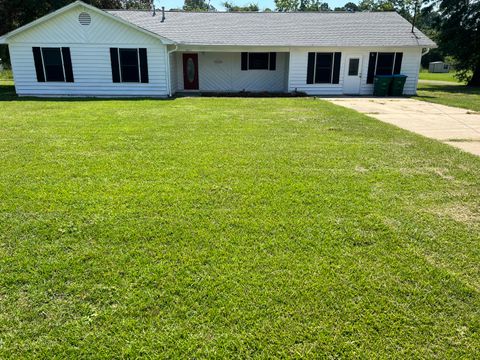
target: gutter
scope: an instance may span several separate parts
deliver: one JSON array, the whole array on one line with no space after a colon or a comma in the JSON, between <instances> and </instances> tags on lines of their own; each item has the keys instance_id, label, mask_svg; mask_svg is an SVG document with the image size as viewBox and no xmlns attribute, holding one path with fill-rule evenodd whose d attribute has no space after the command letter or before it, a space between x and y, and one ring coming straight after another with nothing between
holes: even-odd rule
<instances>
[{"instance_id":1,"label":"gutter","mask_svg":"<svg viewBox=\"0 0 480 360\"><path fill-rule=\"evenodd\" d=\"M422 57L428 54L431 50L431 48L426 48L425 50L427 51L423 51L422 49L422 53L421 55Z\"/></svg>"}]
</instances>

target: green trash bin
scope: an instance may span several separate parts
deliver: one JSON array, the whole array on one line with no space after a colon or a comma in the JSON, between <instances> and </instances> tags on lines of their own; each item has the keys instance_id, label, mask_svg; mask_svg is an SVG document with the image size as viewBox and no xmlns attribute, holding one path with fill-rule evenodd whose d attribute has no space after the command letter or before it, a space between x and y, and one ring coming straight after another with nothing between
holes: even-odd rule
<instances>
[{"instance_id":1,"label":"green trash bin","mask_svg":"<svg viewBox=\"0 0 480 360\"><path fill-rule=\"evenodd\" d=\"M404 88L406 82L407 76L405 75L393 75L392 83L391 88L389 94L392 96L403 96Z\"/></svg>"},{"instance_id":2,"label":"green trash bin","mask_svg":"<svg viewBox=\"0 0 480 360\"><path fill-rule=\"evenodd\" d=\"M388 95L390 88L392 80L392 76L386 75L376 75L374 79L374 96L380 96L384 97Z\"/></svg>"}]
</instances>

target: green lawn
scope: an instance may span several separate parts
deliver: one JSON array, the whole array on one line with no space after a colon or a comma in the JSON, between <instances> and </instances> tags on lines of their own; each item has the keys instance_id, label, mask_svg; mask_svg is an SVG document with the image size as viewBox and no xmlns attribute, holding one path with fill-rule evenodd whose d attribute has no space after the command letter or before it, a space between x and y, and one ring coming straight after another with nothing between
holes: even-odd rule
<instances>
[{"instance_id":1,"label":"green lawn","mask_svg":"<svg viewBox=\"0 0 480 360\"><path fill-rule=\"evenodd\" d=\"M355 112L312 98L259 99L237 98L181 98L173 100L18 100L3 86L0 119L0 358L139 358L398 358L480 358L480 159L440 143L401 130Z\"/></svg>"},{"instance_id":2,"label":"green lawn","mask_svg":"<svg viewBox=\"0 0 480 360\"><path fill-rule=\"evenodd\" d=\"M462 85L440 85L419 83L418 88L417 97L418 99L435 103L463 108L476 111L480 111L480 88L475 88Z\"/></svg>"},{"instance_id":3,"label":"green lawn","mask_svg":"<svg viewBox=\"0 0 480 360\"><path fill-rule=\"evenodd\" d=\"M455 73L454 72L446 73L429 73L427 69L422 69L419 78L422 80L444 81L449 82L460 83L460 81L455 77Z\"/></svg>"}]
</instances>

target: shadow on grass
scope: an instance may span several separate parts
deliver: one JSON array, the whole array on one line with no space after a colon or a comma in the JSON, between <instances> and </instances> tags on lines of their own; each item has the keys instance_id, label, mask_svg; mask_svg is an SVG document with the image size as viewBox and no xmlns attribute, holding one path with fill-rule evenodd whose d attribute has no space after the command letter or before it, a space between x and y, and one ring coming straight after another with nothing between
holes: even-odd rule
<instances>
[{"instance_id":1,"label":"shadow on grass","mask_svg":"<svg viewBox=\"0 0 480 360\"><path fill-rule=\"evenodd\" d=\"M20 99L16 95L14 86L8 85L1 85L0 83L0 101L11 101Z\"/></svg>"}]
</instances>

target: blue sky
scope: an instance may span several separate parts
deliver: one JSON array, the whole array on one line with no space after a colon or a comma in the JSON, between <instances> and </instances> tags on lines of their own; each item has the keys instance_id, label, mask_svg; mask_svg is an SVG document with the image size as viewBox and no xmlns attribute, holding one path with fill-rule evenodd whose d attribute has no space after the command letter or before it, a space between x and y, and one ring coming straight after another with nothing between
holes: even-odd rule
<instances>
[{"instance_id":1,"label":"blue sky","mask_svg":"<svg viewBox=\"0 0 480 360\"><path fill-rule=\"evenodd\" d=\"M274 0L255 0L251 1L245 0L229 0L237 5L243 5L251 3L258 3L260 9L268 8L275 9ZM171 8L181 8L183 5L183 0L154 0L157 7L165 6L167 10ZM358 1L352 0L322 0L328 2L331 8L339 6L343 6L347 2L351 1L356 3ZM225 10L221 4L226 0L211 0L212 5L219 10Z\"/></svg>"}]
</instances>

